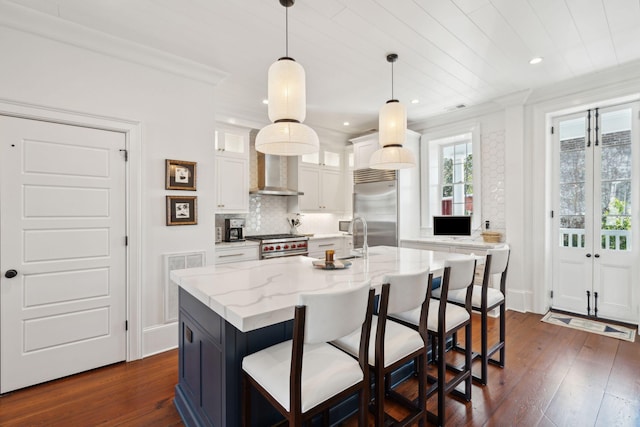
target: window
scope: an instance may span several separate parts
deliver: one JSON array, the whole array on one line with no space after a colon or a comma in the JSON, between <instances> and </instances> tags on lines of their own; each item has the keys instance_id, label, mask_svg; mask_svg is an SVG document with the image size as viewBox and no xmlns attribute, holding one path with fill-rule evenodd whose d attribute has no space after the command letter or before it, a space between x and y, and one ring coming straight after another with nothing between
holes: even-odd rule
<instances>
[{"instance_id":1,"label":"window","mask_svg":"<svg viewBox=\"0 0 640 427\"><path fill-rule=\"evenodd\" d=\"M425 134L422 138L422 144L426 149L421 151L422 173L422 228L432 228L432 216L437 215L472 215L472 229L479 229L481 219L480 206L480 150L478 125L436 134Z\"/></svg>"},{"instance_id":2,"label":"window","mask_svg":"<svg viewBox=\"0 0 640 427\"><path fill-rule=\"evenodd\" d=\"M439 152L442 166L439 171L439 175L441 201L440 202L441 215L472 215L473 211L473 162L472 145L471 140L464 135L464 140L441 146Z\"/></svg>"}]
</instances>

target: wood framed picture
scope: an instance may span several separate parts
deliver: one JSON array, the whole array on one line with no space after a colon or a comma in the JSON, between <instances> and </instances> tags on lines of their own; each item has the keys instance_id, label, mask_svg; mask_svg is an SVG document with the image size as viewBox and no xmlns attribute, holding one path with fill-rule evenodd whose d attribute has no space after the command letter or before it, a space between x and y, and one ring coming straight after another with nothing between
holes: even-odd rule
<instances>
[{"instance_id":1,"label":"wood framed picture","mask_svg":"<svg viewBox=\"0 0 640 427\"><path fill-rule=\"evenodd\" d=\"M185 190L196 191L196 162L192 162L176 160L166 159L166 190Z\"/></svg>"},{"instance_id":2,"label":"wood framed picture","mask_svg":"<svg viewBox=\"0 0 640 427\"><path fill-rule=\"evenodd\" d=\"M166 196L166 226L181 225L193 225L197 224L197 196Z\"/></svg>"}]
</instances>

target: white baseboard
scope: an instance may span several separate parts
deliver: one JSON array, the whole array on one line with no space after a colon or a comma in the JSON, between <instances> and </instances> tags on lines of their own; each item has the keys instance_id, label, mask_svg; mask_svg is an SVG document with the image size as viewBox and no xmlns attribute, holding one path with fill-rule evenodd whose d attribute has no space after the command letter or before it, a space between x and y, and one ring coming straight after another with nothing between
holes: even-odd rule
<instances>
[{"instance_id":1,"label":"white baseboard","mask_svg":"<svg viewBox=\"0 0 640 427\"><path fill-rule=\"evenodd\" d=\"M179 347L178 346L178 321L163 325L158 325L146 328L143 331L142 357L146 357Z\"/></svg>"},{"instance_id":2,"label":"white baseboard","mask_svg":"<svg viewBox=\"0 0 640 427\"><path fill-rule=\"evenodd\" d=\"M532 311L532 307L530 305L531 296L531 292L527 291L519 290L507 290L507 294L506 298L507 304L507 309L516 311L524 313Z\"/></svg>"}]
</instances>

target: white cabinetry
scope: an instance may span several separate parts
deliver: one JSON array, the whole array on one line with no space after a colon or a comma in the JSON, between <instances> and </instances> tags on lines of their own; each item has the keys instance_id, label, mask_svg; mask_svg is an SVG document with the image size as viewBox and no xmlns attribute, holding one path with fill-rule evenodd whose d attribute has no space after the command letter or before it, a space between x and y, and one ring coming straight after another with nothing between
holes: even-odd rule
<instances>
[{"instance_id":1,"label":"white cabinetry","mask_svg":"<svg viewBox=\"0 0 640 427\"><path fill-rule=\"evenodd\" d=\"M245 261L254 260L259 260L259 249L258 245L245 246L233 244L235 245L216 245L215 251L214 262L216 264Z\"/></svg>"},{"instance_id":2,"label":"white cabinetry","mask_svg":"<svg viewBox=\"0 0 640 427\"><path fill-rule=\"evenodd\" d=\"M326 250L335 250L335 257L346 256L344 243L345 241L342 236L335 236L337 237L315 238L309 240L308 244L309 256L315 258L324 259Z\"/></svg>"},{"instance_id":3,"label":"white cabinetry","mask_svg":"<svg viewBox=\"0 0 640 427\"><path fill-rule=\"evenodd\" d=\"M215 171L216 187L216 213L246 213L249 209L249 130L224 126L219 126L216 132Z\"/></svg>"},{"instance_id":4,"label":"white cabinetry","mask_svg":"<svg viewBox=\"0 0 640 427\"><path fill-rule=\"evenodd\" d=\"M344 211L344 202L345 198L343 174L343 163L344 153L342 148L331 148L323 147L318 153L302 156L298 170L298 189L305 194L298 198L300 212L340 213Z\"/></svg>"},{"instance_id":5,"label":"white cabinetry","mask_svg":"<svg viewBox=\"0 0 640 427\"><path fill-rule=\"evenodd\" d=\"M371 155L379 148L378 132L374 134L368 135L351 140L354 145L354 170L370 168L369 167Z\"/></svg>"}]
</instances>

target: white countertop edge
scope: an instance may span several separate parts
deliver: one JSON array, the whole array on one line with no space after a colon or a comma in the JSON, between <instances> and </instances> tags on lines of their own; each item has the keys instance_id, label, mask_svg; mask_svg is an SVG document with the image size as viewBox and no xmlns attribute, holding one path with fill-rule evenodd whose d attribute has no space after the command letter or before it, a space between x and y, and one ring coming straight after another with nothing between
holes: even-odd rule
<instances>
[{"instance_id":1,"label":"white countertop edge","mask_svg":"<svg viewBox=\"0 0 640 427\"><path fill-rule=\"evenodd\" d=\"M312 236L308 236L309 240L317 240L335 238L341 238L347 236L352 236L348 234L341 232L335 232L337 233L316 234Z\"/></svg>"},{"instance_id":2,"label":"white countertop edge","mask_svg":"<svg viewBox=\"0 0 640 427\"><path fill-rule=\"evenodd\" d=\"M463 239L452 239L428 237L420 237L422 238L401 239L401 242L423 243L446 246L455 246L471 248L488 249L492 249L507 244L503 242L497 243L488 243L481 240Z\"/></svg>"},{"instance_id":3,"label":"white countertop edge","mask_svg":"<svg viewBox=\"0 0 640 427\"><path fill-rule=\"evenodd\" d=\"M244 240L246 241L236 242L217 242L215 243L215 247L220 249L227 248L243 247L252 246L259 246L260 242L258 241L248 240Z\"/></svg>"}]
</instances>

